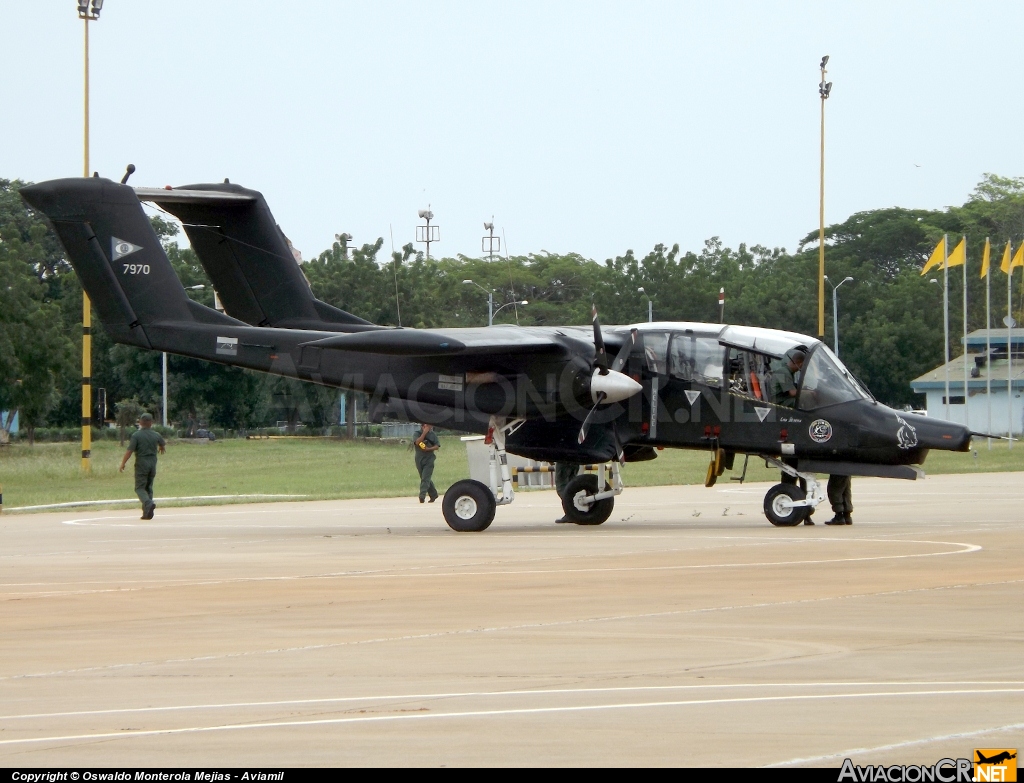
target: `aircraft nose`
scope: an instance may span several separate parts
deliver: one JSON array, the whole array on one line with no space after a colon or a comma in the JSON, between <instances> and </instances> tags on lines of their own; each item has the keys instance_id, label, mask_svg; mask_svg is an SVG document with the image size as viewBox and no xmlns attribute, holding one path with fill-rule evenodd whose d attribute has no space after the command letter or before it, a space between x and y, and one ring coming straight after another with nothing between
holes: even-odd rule
<instances>
[{"instance_id":1,"label":"aircraft nose","mask_svg":"<svg viewBox=\"0 0 1024 783\"><path fill-rule=\"evenodd\" d=\"M917 432L918 446L932 450L959 451L969 451L972 434L968 428L957 423L915 416L912 422Z\"/></svg>"}]
</instances>

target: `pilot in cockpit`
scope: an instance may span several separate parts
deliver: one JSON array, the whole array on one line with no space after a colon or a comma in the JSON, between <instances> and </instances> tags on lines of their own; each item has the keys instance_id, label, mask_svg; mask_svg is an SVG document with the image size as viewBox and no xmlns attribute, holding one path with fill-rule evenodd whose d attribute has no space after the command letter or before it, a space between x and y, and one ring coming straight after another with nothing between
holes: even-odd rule
<instances>
[{"instance_id":1,"label":"pilot in cockpit","mask_svg":"<svg viewBox=\"0 0 1024 783\"><path fill-rule=\"evenodd\" d=\"M800 348L793 348L786 352L783 360L776 360L771 363L772 377L772 401L779 405L794 408L796 404L798 389L796 379L797 375L801 370L806 359L806 352Z\"/></svg>"}]
</instances>

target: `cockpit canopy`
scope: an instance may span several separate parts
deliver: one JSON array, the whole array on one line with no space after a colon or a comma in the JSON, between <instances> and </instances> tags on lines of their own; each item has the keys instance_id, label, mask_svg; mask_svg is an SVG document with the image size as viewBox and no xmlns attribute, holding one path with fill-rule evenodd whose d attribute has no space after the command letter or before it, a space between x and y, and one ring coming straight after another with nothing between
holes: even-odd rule
<instances>
[{"instance_id":1,"label":"cockpit canopy","mask_svg":"<svg viewBox=\"0 0 1024 783\"><path fill-rule=\"evenodd\" d=\"M803 368L795 374L794 380L799 391L795 401L797 408L808 411L853 400L873 398L836 356L821 342L796 333L742 326L723 326L694 323L654 323L636 327L643 333L644 358L647 372L754 398L793 406L792 398L773 399L778 392L774 377L784 375L791 350L800 349L808 354Z\"/></svg>"}]
</instances>

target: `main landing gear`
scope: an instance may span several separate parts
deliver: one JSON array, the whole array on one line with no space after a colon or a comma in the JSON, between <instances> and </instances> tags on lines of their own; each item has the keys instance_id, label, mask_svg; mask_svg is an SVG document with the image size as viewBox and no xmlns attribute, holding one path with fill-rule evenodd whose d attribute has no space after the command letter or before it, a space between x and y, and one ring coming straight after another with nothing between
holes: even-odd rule
<instances>
[{"instance_id":1,"label":"main landing gear","mask_svg":"<svg viewBox=\"0 0 1024 783\"><path fill-rule=\"evenodd\" d=\"M763 505L764 513L771 524L782 527L797 526L809 516L817 505L825 500L825 490L812 474L799 472L793 467L773 458L766 458L766 462L778 468L784 473L797 479L806 486L806 490L797 484L780 483L770 488L765 497Z\"/></svg>"},{"instance_id":2,"label":"main landing gear","mask_svg":"<svg viewBox=\"0 0 1024 783\"><path fill-rule=\"evenodd\" d=\"M442 510L446 523L454 530L460 532L479 532L485 530L493 520L497 506L514 502L514 492L505 449L505 438L523 424L522 418L510 421L492 417L485 442L490 450L490 487L479 481L468 479L457 482L446 491L442 503ZM572 521L581 525L600 525L608 519L613 509L614 497L622 492L624 487L621 477L619 464L615 461L611 467L610 481L605 464L600 466L597 475L589 474L577 476L568 486L562 503L565 514Z\"/></svg>"},{"instance_id":3,"label":"main landing gear","mask_svg":"<svg viewBox=\"0 0 1024 783\"><path fill-rule=\"evenodd\" d=\"M606 478L606 465L600 464L597 475L591 474L578 475L567 486L562 499L562 505L566 518L570 521L580 525L600 525L610 517L614 504L614 496L621 493L623 489L619 463L613 461L611 469L611 484Z\"/></svg>"}]
</instances>

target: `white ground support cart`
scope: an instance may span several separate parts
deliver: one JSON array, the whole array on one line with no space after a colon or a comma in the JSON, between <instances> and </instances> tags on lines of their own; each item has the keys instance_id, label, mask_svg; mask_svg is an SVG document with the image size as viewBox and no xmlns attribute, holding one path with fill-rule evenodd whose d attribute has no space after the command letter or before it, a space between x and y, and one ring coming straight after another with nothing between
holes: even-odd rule
<instances>
[{"instance_id":1,"label":"white ground support cart","mask_svg":"<svg viewBox=\"0 0 1024 783\"><path fill-rule=\"evenodd\" d=\"M493 520L497 506L510 504L515 499L511 467L531 467L531 461L505 453L505 438L521 426L523 420L500 421L493 418L487 436L464 437L471 478L456 482L445 493L442 503L443 516L451 528L460 532L478 532L487 528ZM584 472L571 481L562 504L567 518L576 524L596 525L608 520L614 504L614 497L622 492L624 487L618 462L594 466L594 472Z\"/></svg>"}]
</instances>

